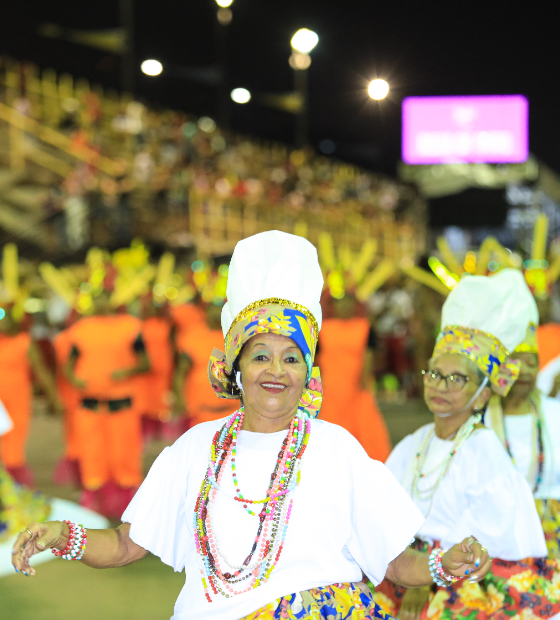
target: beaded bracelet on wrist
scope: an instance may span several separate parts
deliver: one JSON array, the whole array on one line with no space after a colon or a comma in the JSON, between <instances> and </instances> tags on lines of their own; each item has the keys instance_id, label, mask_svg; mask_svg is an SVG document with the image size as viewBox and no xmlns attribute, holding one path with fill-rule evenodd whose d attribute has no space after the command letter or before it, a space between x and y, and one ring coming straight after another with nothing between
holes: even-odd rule
<instances>
[{"instance_id":1,"label":"beaded bracelet on wrist","mask_svg":"<svg viewBox=\"0 0 560 620\"><path fill-rule=\"evenodd\" d=\"M66 546L63 550L51 549L52 553L56 556L66 560L73 560L78 561L82 559L87 543L87 530L80 524L73 523L65 520L64 522L69 526L69 538Z\"/></svg>"},{"instance_id":2,"label":"beaded bracelet on wrist","mask_svg":"<svg viewBox=\"0 0 560 620\"><path fill-rule=\"evenodd\" d=\"M428 563L431 576L433 580L438 586L445 587L460 580L461 578L445 572L442 563L443 554L447 551L440 548L435 548L430 554Z\"/></svg>"}]
</instances>

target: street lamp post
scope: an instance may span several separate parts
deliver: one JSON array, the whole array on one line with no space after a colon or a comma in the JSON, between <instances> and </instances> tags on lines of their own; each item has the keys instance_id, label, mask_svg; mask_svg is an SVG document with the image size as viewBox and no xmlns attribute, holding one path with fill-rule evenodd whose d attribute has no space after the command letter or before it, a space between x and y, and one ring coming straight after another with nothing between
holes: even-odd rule
<instances>
[{"instance_id":1,"label":"street lamp post","mask_svg":"<svg viewBox=\"0 0 560 620\"><path fill-rule=\"evenodd\" d=\"M292 54L289 59L290 65L294 71L294 89L299 98L300 106L299 112L296 117L295 138L296 147L300 148L306 145L309 140L309 112L308 75L307 71L311 63L310 52L314 49L317 44L319 39L316 33L307 29L300 29L294 35L291 40Z\"/></svg>"},{"instance_id":2,"label":"street lamp post","mask_svg":"<svg viewBox=\"0 0 560 620\"><path fill-rule=\"evenodd\" d=\"M222 129L227 129L229 122L229 100L228 77L228 55L227 50L228 36L228 27L232 20L233 15L230 7L234 0L215 0L218 6L216 28L216 58L220 71L220 78L218 86L218 107L217 114L218 122Z\"/></svg>"}]
</instances>

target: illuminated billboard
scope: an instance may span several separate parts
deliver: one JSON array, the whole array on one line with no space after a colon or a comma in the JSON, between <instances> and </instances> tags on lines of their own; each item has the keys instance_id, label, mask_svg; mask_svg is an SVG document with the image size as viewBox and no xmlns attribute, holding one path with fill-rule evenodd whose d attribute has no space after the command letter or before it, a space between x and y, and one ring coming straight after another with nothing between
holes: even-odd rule
<instances>
[{"instance_id":1,"label":"illuminated billboard","mask_svg":"<svg viewBox=\"0 0 560 620\"><path fill-rule=\"evenodd\" d=\"M505 95L501 96L414 97L404 98L402 106L402 159L408 164L483 163L519 163L528 159L528 100L522 95Z\"/></svg>"}]
</instances>

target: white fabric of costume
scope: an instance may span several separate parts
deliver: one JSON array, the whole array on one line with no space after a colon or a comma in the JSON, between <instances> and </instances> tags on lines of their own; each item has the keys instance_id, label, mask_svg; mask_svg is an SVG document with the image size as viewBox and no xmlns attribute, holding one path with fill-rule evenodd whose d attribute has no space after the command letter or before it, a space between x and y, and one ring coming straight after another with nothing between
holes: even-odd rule
<instances>
[{"instance_id":1,"label":"white fabric of costume","mask_svg":"<svg viewBox=\"0 0 560 620\"><path fill-rule=\"evenodd\" d=\"M519 295L520 287L527 287L520 270L507 268L492 276L478 276L464 275L457 286L452 290L443 305L441 323L442 327L453 326L460 326L488 333L496 338L511 352L523 341L530 318L534 314L536 306L532 296Z\"/></svg>"},{"instance_id":2,"label":"white fabric of costume","mask_svg":"<svg viewBox=\"0 0 560 620\"><path fill-rule=\"evenodd\" d=\"M312 420L310 438L302 466L300 484L294 493L293 508L282 555L268 582L246 593L209 603L205 599L196 553L193 526L194 507L206 469L212 440L225 421L219 420L196 425L158 457L144 482L121 519L131 523L130 536L134 542L158 556L177 571L185 570L185 584L175 606L173 620L237 620L282 596L316 587L361 580L363 571L376 584L383 580L388 564L405 549L422 524L423 518L397 481L382 463L370 459L357 440L341 427L319 420ZM235 493L229 461L222 477L223 492L219 490L212 510L213 526L220 551L234 564L241 565L249 553L257 532L258 518L249 515L233 497ZM239 431L236 468L242 494L252 499L264 498L286 431L266 434Z\"/></svg>"},{"instance_id":3,"label":"white fabric of costume","mask_svg":"<svg viewBox=\"0 0 560 620\"><path fill-rule=\"evenodd\" d=\"M446 475L435 492L430 509L430 501L412 497L415 504L427 518L415 535L428 542L438 540L443 548L448 548L473 534L487 548L491 557L515 561L530 557L544 557L548 555L543 532L528 483L513 465L509 456L493 431L486 429L475 429L471 435L459 448ZM403 486L407 493L411 494L416 458L427 432L433 428L433 423L424 426L402 440L395 448L388 459L386 465ZM430 472L449 455L453 442L433 437L423 471ZM433 486L441 473L440 468L420 480L419 487L420 492Z\"/></svg>"},{"instance_id":4,"label":"white fabric of costume","mask_svg":"<svg viewBox=\"0 0 560 620\"><path fill-rule=\"evenodd\" d=\"M541 483L535 495L535 499L560 499L560 402L554 398L542 397L541 402L543 417L544 470ZM536 444L534 414L530 413L522 415L504 415L504 421L506 434L515 463L516 468L525 477L532 489L535 483L534 472L531 476L531 467ZM489 419L484 422L491 428Z\"/></svg>"},{"instance_id":5,"label":"white fabric of costume","mask_svg":"<svg viewBox=\"0 0 560 620\"><path fill-rule=\"evenodd\" d=\"M6 409L2 401L0 399L0 437L8 432L13 428L13 424L11 418L10 418Z\"/></svg>"},{"instance_id":6,"label":"white fabric of costume","mask_svg":"<svg viewBox=\"0 0 560 620\"><path fill-rule=\"evenodd\" d=\"M539 372L537 379L537 387L546 397L550 394L553 388L555 377L560 374L560 356L559 356L549 361ZM559 394L554 398L560 401L560 391Z\"/></svg>"},{"instance_id":7,"label":"white fabric of costume","mask_svg":"<svg viewBox=\"0 0 560 620\"><path fill-rule=\"evenodd\" d=\"M229 267L227 289L227 301L223 307L221 320L224 337L226 336L235 317L250 304L267 298L281 298L303 306L312 313L320 329L322 321L322 314L320 299L323 286L323 278L318 259L317 251L311 243L302 237L278 231L267 231L250 237L239 242L235 247Z\"/></svg>"}]
</instances>

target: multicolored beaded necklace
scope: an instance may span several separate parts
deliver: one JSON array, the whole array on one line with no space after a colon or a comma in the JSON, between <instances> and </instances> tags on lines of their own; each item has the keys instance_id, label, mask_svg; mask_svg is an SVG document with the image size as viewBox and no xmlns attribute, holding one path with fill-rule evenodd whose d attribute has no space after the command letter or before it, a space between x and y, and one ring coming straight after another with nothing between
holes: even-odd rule
<instances>
[{"instance_id":1,"label":"multicolored beaded necklace","mask_svg":"<svg viewBox=\"0 0 560 620\"><path fill-rule=\"evenodd\" d=\"M423 471L428 454L430 445L435 435L435 425L427 432L420 448L416 454L415 461L413 468L412 496L422 501L430 500L430 504L427 515L430 511L435 493L441 482L448 472L454 457L463 443L466 441L482 418L481 414L473 414L461 427L457 433L451 450L447 456L437 465L431 470L427 472ZM419 485L420 480L434 473L439 470L442 470L437 480L432 486L426 489L420 490Z\"/></svg>"},{"instance_id":2,"label":"multicolored beaded necklace","mask_svg":"<svg viewBox=\"0 0 560 620\"><path fill-rule=\"evenodd\" d=\"M243 425L244 411L243 407L228 418L225 424L214 436L210 452L208 468L195 505L193 523L197 556L206 598L209 602L220 595L227 598L253 589L266 582L277 564L283 549L293 505L292 493L299 484L302 460L309 441L311 423L306 413L299 411L291 422L287 436L278 455L275 468L270 478L270 484L264 499L253 500L243 497L236 472L237 436ZM236 493L233 499L241 503L248 514L259 518L257 533L250 551L242 565L236 566L227 559L220 550L213 523L212 514L213 505L218 491L225 493L221 487L221 480L229 459ZM229 569L223 570L220 557Z\"/></svg>"}]
</instances>

